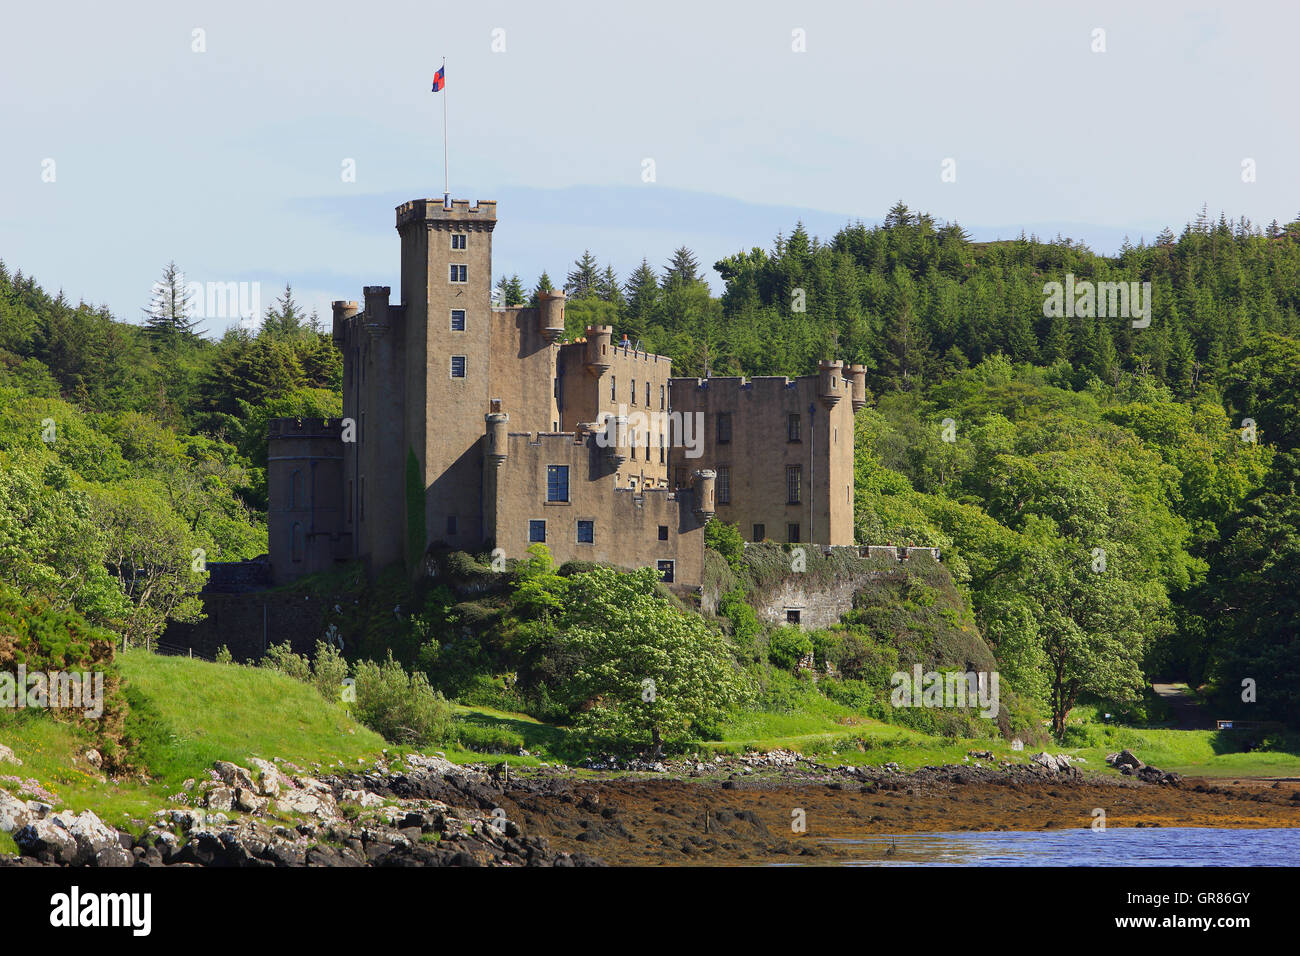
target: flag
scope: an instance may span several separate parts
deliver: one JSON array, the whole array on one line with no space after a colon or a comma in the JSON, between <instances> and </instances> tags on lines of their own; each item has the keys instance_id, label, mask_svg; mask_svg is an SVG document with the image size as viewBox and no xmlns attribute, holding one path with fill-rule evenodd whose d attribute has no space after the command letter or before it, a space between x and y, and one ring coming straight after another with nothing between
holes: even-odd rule
<instances>
[{"instance_id":1,"label":"flag","mask_svg":"<svg viewBox=\"0 0 1300 956\"><path fill-rule=\"evenodd\" d=\"M433 81L432 92L438 92L444 89L445 85L445 67L441 67L436 73Z\"/></svg>"}]
</instances>

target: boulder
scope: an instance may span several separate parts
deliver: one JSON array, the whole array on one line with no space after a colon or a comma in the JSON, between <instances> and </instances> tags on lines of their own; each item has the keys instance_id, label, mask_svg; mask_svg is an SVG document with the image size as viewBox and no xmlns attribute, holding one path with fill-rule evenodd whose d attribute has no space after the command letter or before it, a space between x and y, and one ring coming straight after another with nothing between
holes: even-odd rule
<instances>
[{"instance_id":1,"label":"boulder","mask_svg":"<svg viewBox=\"0 0 1300 956\"><path fill-rule=\"evenodd\" d=\"M1060 768L1056 759L1051 755L1044 752L1040 752L1029 757L1031 761L1040 765L1053 772L1058 772Z\"/></svg>"},{"instance_id":2,"label":"boulder","mask_svg":"<svg viewBox=\"0 0 1300 956\"><path fill-rule=\"evenodd\" d=\"M256 774L256 789L258 794L269 797L278 796L282 787L292 785L284 779L277 767L272 762L253 757L250 761Z\"/></svg>"},{"instance_id":3,"label":"boulder","mask_svg":"<svg viewBox=\"0 0 1300 956\"><path fill-rule=\"evenodd\" d=\"M27 802L11 795L8 791L0 790L0 832L12 833L24 827L29 821L31 817Z\"/></svg>"},{"instance_id":4,"label":"boulder","mask_svg":"<svg viewBox=\"0 0 1300 956\"><path fill-rule=\"evenodd\" d=\"M336 816L333 798L329 793L319 793L304 789L297 789L284 792L276 799L276 808L283 812L313 815L321 819L328 819Z\"/></svg>"},{"instance_id":5,"label":"boulder","mask_svg":"<svg viewBox=\"0 0 1300 956\"><path fill-rule=\"evenodd\" d=\"M218 786L207 791L205 804L207 808L215 812L230 812L233 806L235 797L235 790L228 786Z\"/></svg>"},{"instance_id":6,"label":"boulder","mask_svg":"<svg viewBox=\"0 0 1300 956\"><path fill-rule=\"evenodd\" d=\"M247 813L260 813L265 811L269 804L269 798L247 789L241 788L236 791L234 804L237 809Z\"/></svg>"},{"instance_id":7,"label":"boulder","mask_svg":"<svg viewBox=\"0 0 1300 956\"><path fill-rule=\"evenodd\" d=\"M61 811L43 819L30 822L14 835L15 841L25 854L64 864L83 865L94 859L102 849L120 849L120 840L117 831L107 826L90 810L75 815L70 811Z\"/></svg>"},{"instance_id":8,"label":"boulder","mask_svg":"<svg viewBox=\"0 0 1300 956\"><path fill-rule=\"evenodd\" d=\"M15 755L12 749L0 743L0 763L10 763L21 767L24 763Z\"/></svg>"},{"instance_id":9,"label":"boulder","mask_svg":"<svg viewBox=\"0 0 1300 956\"><path fill-rule=\"evenodd\" d=\"M1112 760L1110 755L1106 758L1108 763L1118 768L1129 767L1136 771L1141 770L1146 765L1130 751L1126 749L1114 755Z\"/></svg>"},{"instance_id":10,"label":"boulder","mask_svg":"<svg viewBox=\"0 0 1300 956\"><path fill-rule=\"evenodd\" d=\"M228 786L234 788L243 787L252 790L255 786L250 771L244 768L227 761L218 761L214 763L213 768L220 780Z\"/></svg>"}]
</instances>

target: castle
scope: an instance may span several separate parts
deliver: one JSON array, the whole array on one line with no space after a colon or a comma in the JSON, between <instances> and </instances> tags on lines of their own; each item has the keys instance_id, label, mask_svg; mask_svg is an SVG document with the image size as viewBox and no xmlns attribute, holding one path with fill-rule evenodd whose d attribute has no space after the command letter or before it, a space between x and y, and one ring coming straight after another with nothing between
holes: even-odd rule
<instances>
[{"instance_id":1,"label":"castle","mask_svg":"<svg viewBox=\"0 0 1300 956\"><path fill-rule=\"evenodd\" d=\"M853 545L853 415L865 402L865 367L823 360L817 375L794 378L672 378L670 359L614 341L612 326L588 326L584 336L567 341L564 292L540 293L536 307L495 307L491 298L496 203L421 199L404 203L395 210L400 243L400 303L391 304L389 287L365 287L363 309L348 301L333 302L333 341L344 357L343 416L341 420L277 419L270 422L268 451L269 557L274 583L329 569L338 562L365 559L372 572L397 563L418 574L430 545L522 559L531 543L544 543L557 561L582 560L656 569L675 587L698 588L703 578L704 526L712 516L737 525L746 540Z\"/></svg>"}]
</instances>

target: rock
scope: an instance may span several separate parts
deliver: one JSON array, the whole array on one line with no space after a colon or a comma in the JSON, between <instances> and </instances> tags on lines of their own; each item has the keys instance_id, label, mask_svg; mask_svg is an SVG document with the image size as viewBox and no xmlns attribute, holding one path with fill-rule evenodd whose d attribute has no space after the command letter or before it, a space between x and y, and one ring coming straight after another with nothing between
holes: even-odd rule
<instances>
[{"instance_id":1,"label":"rock","mask_svg":"<svg viewBox=\"0 0 1300 956\"><path fill-rule=\"evenodd\" d=\"M276 799L276 808L283 812L313 815L323 820L336 817L336 810L332 794L327 789L325 793L319 793L303 789L285 791Z\"/></svg>"},{"instance_id":2,"label":"rock","mask_svg":"<svg viewBox=\"0 0 1300 956\"><path fill-rule=\"evenodd\" d=\"M7 762L21 767L24 763L18 758L10 748L0 743L0 763Z\"/></svg>"},{"instance_id":3,"label":"rock","mask_svg":"<svg viewBox=\"0 0 1300 956\"><path fill-rule=\"evenodd\" d=\"M215 812L229 812L234 805L235 791L229 786L220 786L212 789L207 792L205 804L207 808Z\"/></svg>"},{"instance_id":4,"label":"rock","mask_svg":"<svg viewBox=\"0 0 1300 956\"><path fill-rule=\"evenodd\" d=\"M1130 767L1133 771L1138 771L1147 766L1130 751L1126 749L1116 754L1107 756L1107 763L1119 768L1126 767Z\"/></svg>"},{"instance_id":5,"label":"rock","mask_svg":"<svg viewBox=\"0 0 1300 956\"><path fill-rule=\"evenodd\" d=\"M41 820L30 822L14 835L15 841L25 854L65 865L83 865L96 857L100 850L121 848L117 831L107 826L90 810L75 815L70 811L61 811Z\"/></svg>"},{"instance_id":6,"label":"rock","mask_svg":"<svg viewBox=\"0 0 1300 956\"><path fill-rule=\"evenodd\" d=\"M241 787L236 792L234 804L237 809L247 813L260 813L265 811L269 804L269 797L259 796L256 792Z\"/></svg>"},{"instance_id":7,"label":"rock","mask_svg":"<svg viewBox=\"0 0 1300 956\"><path fill-rule=\"evenodd\" d=\"M1029 757L1031 761L1040 765L1053 772L1058 772L1060 768L1056 759L1045 752L1040 752Z\"/></svg>"},{"instance_id":8,"label":"rock","mask_svg":"<svg viewBox=\"0 0 1300 956\"><path fill-rule=\"evenodd\" d=\"M102 768L103 763L103 759L100 753L94 749L89 749L83 754L89 764L97 769Z\"/></svg>"},{"instance_id":9,"label":"rock","mask_svg":"<svg viewBox=\"0 0 1300 956\"><path fill-rule=\"evenodd\" d=\"M376 794L363 790L344 790L341 795L342 801L359 803L363 807L381 806L384 801L382 797Z\"/></svg>"},{"instance_id":10,"label":"rock","mask_svg":"<svg viewBox=\"0 0 1300 956\"><path fill-rule=\"evenodd\" d=\"M11 795L8 791L0 790L0 832L11 833L19 830L27 824L32 817L27 802Z\"/></svg>"},{"instance_id":11,"label":"rock","mask_svg":"<svg viewBox=\"0 0 1300 956\"><path fill-rule=\"evenodd\" d=\"M213 768L221 781L231 788L243 787L252 791L255 787L250 771L244 768L227 761L218 761L214 763Z\"/></svg>"},{"instance_id":12,"label":"rock","mask_svg":"<svg viewBox=\"0 0 1300 956\"><path fill-rule=\"evenodd\" d=\"M283 786L291 786L290 782L284 778L276 766L271 762L257 758L252 758L250 762L257 773L256 788L259 795L270 797L278 796Z\"/></svg>"},{"instance_id":13,"label":"rock","mask_svg":"<svg viewBox=\"0 0 1300 956\"><path fill-rule=\"evenodd\" d=\"M120 847L110 847L101 850L96 854L91 865L100 868L113 868L130 867L134 865L135 857L131 852Z\"/></svg>"}]
</instances>

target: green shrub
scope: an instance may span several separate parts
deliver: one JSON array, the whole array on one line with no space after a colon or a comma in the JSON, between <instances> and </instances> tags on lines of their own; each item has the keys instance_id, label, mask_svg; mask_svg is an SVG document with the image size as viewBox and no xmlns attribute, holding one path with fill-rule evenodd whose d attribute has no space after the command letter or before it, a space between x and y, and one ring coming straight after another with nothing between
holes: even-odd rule
<instances>
[{"instance_id":1,"label":"green shrub","mask_svg":"<svg viewBox=\"0 0 1300 956\"><path fill-rule=\"evenodd\" d=\"M228 646L223 644L217 651L214 659L216 663L223 664L234 664L233 655Z\"/></svg>"},{"instance_id":2,"label":"green shrub","mask_svg":"<svg viewBox=\"0 0 1300 956\"><path fill-rule=\"evenodd\" d=\"M454 732L456 740L465 749L481 753L497 754L504 753L516 753L524 747L524 738L519 734L499 726L480 724L457 719L454 723Z\"/></svg>"},{"instance_id":3,"label":"green shrub","mask_svg":"<svg viewBox=\"0 0 1300 956\"><path fill-rule=\"evenodd\" d=\"M768 658L771 663L786 670L793 670L802 659L814 651L813 643L808 634L798 628L786 626L774 630L769 636Z\"/></svg>"},{"instance_id":4,"label":"green shrub","mask_svg":"<svg viewBox=\"0 0 1300 956\"><path fill-rule=\"evenodd\" d=\"M307 658L292 651L291 643L287 641L280 644L271 645L259 663L260 666L275 670L285 675L304 682L311 682L311 665Z\"/></svg>"},{"instance_id":5,"label":"green shrub","mask_svg":"<svg viewBox=\"0 0 1300 956\"><path fill-rule=\"evenodd\" d=\"M391 653L382 665L371 661L358 662L355 667L356 715L360 721L392 743L425 746L444 742L450 738L452 727L451 708L442 695L432 689L423 673L408 674L392 657Z\"/></svg>"}]
</instances>

